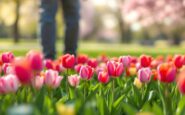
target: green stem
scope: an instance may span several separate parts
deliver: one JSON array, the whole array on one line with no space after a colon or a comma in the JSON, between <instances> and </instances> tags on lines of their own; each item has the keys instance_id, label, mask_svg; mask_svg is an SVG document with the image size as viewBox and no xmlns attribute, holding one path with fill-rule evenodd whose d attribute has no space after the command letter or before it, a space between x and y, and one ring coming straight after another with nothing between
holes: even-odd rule
<instances>
[{"instance_id":1,"label":"green stem","mask_svg":"<svg viewBox=\"0 0 185 115\"><path fill-rule=\"evenodd\" d=\"M84 101L85 103L86 95L86 81L84 79L84 83L83 88L84 86L83 91L84 97Z\"/></svg>"},{"instance_id":2,"label":"green stem","mask_svg":"<svg viewBox=\"0 0 185 115\"><path fill-rule=\"evenodd\" d=\"M115 80L113 78L112 85L112 100L114 104L114 89L115 85L114 87L115 83L114 84Z\"/></svg>"}]
</instances>

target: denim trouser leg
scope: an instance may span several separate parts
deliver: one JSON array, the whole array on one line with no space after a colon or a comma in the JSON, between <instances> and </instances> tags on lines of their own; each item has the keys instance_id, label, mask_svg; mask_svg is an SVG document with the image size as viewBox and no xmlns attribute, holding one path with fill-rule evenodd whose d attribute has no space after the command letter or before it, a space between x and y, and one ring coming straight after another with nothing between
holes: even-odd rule
<instances>
[{"instance_id":1,"label":"denim trouser leg","mask_svg":"<svg viewBox=\"0 0 185 115\"><path fill-rule=\"evenodd\" d=\"M79 26L80 12L79 14L80 10L80 5L79 0L61 0L62 4L63 11L65 24L66 28L65 29L65 39L64 37L65 46L64 53L66 53L75 54L76 56L77 45L79 33Z\"/></svg>"},{"instance_id":2,"label":"denim trouser leg","mask_svg":"<svg viewBox=\"0 0 185 115\"><path fill-rule=\"evenodd\" d=\"M40 9L40 33L42 48L44 55L45 59L46 58L54 59L56 54L55 44L56 34L56 25L55 18L57 10L57 0L41 0Z\"/></svg>"}]
</instances>

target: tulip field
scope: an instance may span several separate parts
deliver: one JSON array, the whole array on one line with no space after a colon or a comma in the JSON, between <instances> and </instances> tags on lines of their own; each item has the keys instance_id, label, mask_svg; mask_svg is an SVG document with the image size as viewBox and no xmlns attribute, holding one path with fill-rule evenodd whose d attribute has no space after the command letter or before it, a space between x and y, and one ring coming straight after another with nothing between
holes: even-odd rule
<instances>
[{"instance_id":1,"label":"tulip field","mask_svg":"<svg viewBox=\"0 0 185 115\"><path fill-rule=\"evenodd\" d=\"M44 59L42 53L33 50L26 53L26 55L20 57L15 55L11 52L3 52L0 56L0 71L1 75L0 80L0 114L4 115L5 114L13 115L17 114L40 115L116 115L184 115L185 113L185 88L185 55L181 54L162 56L161 55L153 57L153 56L141 54L140 56L135 56L125 55L117 57L109 57L105 55L101 55L93 58L85 54L80 54L76 56L69 54L59 56L56 60Z\"/></svg>"}]
</instances>

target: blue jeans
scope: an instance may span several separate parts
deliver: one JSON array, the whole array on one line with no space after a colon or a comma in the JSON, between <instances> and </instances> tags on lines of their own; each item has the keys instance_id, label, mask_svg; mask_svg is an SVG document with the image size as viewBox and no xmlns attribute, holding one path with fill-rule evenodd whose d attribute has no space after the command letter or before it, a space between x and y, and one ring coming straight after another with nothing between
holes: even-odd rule
<instances>
[{"instance_id":1,"label":"blue jeans","mask_svg":"<svg viewBox=\"0 0 185 115\"><path fill-rule=\"evenodd\" d=\"M60 2L63 9L63 14L65 25L65 29L64 46L64 53L66 53L75 54L76 56L78 38L79 34L79 25L80 13L79 15L80 5L79 0L41 0L40 9L40 33L42 49L45 58L47 58L54 59L56 54L55 42L56 40L56 20L55 20L58 4Z\"/></svg>"}]
</instances>

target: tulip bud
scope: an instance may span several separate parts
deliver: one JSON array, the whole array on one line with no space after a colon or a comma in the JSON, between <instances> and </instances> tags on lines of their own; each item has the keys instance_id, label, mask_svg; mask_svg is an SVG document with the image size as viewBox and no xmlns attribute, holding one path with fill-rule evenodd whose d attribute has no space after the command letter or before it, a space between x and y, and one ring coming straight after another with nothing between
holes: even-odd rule
<instances>
[{"instance_id":1,"label":"tulip bud","mask_svg":"<svg viewBox=\"0 0 185 115\"><path fill-rule=\"evenodd\" d=\"M32 82L32 86L36 89L38 90L42 88L44 81L44 77L40 76L36 76Z\"/></svg>"},{"instance_id":2,"label":"tulip bud","mask_svg":"<svg viewBox=\"0 0 185 115\"><path fill-rule=\"evenodd\" d=\"M123 64L118 62L112 61L108 61L107 64L107 68L109 75L113 77L117 77L121 76L122 72L123 74L124 69Z\"/></svg>"},{"instance_id":3,"label":"tulip bud","mask_svg":"<svg viewBox=\"0 0 185 115\"><path fill-rule=\"evenodd\" d=\"M73 68L75 64L75 59L74 55L66 54L65 55L61 57L61 60L63 67L70 69L68 68Z\"/></svg>"},{"instance_id":4,"label":"tulip bud","mask_svg":"<svg viewBox=\"0 0 185 115\"><path fill-rule=\"evenodd\" d=\"M94 71L92 67L88 66L82 66L80 70L80 76L82 79L89 80L92 78Z\"/></svg>"},{"instance_id":5,"label":"tulip bud","mask_svg":"<svg viewBox=\"0 0 185 115\"><path fill-rule=\"evenodd\" d=\"M142 86L142 82L137 78L135 78L134 83L134 84L139 90Z\"/></svg>"},{"instance_id":6,"label":"tulip bud","mask_svg":"<svg viewBox=\"0 0 185 115\"><path fill-rule=\"evenodd\" d=\"M98 65L98 61L96 59L92 58L93 59L89 59L87 63L87 64L93 68L96 68Z\"/></svg>"},{"instance_id":7,"label":"tulip bud","mask_svg":"<svg viewBox=\"0 0 185 115\"><path fill-rule=\"evenodd\" d=\"M58 76L58 72L54 70L49 69L51 70L46 70L45 74L45 78L44 81L47 86L54 89L58 87L59 87L60 83L63 78L64 77Z\"/></svg>"},{"instance_id":8,"label":"tulip bud","mask_svg":"<svg viewBox=\"0 0 185 115\"><path fill-rule=\"evenodd\" d=\"M178 74L177 84L179 91L183 94L185 94L185 71L181 71L183 72L180 72L179 76Z\"/></svg>"},{"instance_id":9,"label":"tulip bud","mask_svg":"<svg viewBox=\"0 0 185 115\"><path fill-rule=\"evenodd\" d=\"M176 69L173 64L168 63L164 63L159 65L157 70L158 72L158 79L162 82L164 82L169 83L174 81L175 79L176 73Z\"/></svg>"},{"instance_id":10,"label":"tulip bud","mask_svg":"<svg viewBox=\"0 0 185 115\"><path fill-rule=\"evenodd\" d=\"M68 80L69 84L73 87L77 87L79 85L80 81L80 77L77 75L70 75L72 76L68 76Z\"/></svg>"},{"instance_id":11,"label":"tulip bud","mask_svg":"<svg viewBox=\"0 0 185 115\"><path fill-rule=\"evenodd\" d=\"M48 59L44 60L44 67L46 67L46 69L54 69L53 61L51 59Z\"/></svg>"},{"instance_id":12,"label":"tulip bud","mask_svg":"<svg viewBox=\"0 0 185 115\"><path fill-rule=\"evenodd\" d=\"M104 83L108 83L109 81L109 76L107 72L103 71L101 72L99 72L98 77L99 82Z\"/></svg>"},{"instance_id":13,"label":"tulip bud","mask_svg":"<svg viewBox=\"0 0 185 115\"><path fill-rule=\"evenodd\" d=\"M77 63L80 64L85 64L88 60L88 56L84 54L82 54L78 56L77 59Z\"/></svg>"},{"instance_id":14,"label":"tulip bud","mask_svg":"<svg viewBox=\"0 0 185 115\"><path fill-rule=\"evenodd\" d=\"M149 67L151 65L152 59L150 56L142 55L140 57L140 63L142 67Z\"/></svg>"},{"instance_id":15,"label":"tulip bud","mask_svg":"<svg viewBox=\"0 0 185 115\"><path fill-rule=\"evenodd\" d=\"M184 64L184 56L178 55L176 55L173 60L174 64L177 68L181 68Z\"/></svg>"},{"instance_id":16,"label":"tulip bud","mask_svg":"<svg viewBox=\"0 0 185 115\"><path fill-rule=\"evenodd\" d=\"M122 56L119 58L119 62L123 64L124 67L129 67L131 62L132 61L130 56Z\"/></svg>"},{"instance_id":17,"label":"tulip bud","mask_svg":"<svg viewBox=\"0 0 185 115\"><path fill-rule=\"evenodd\" d=\"M27 54L28 61L30 62L30 67L31 65L32 70L39 71L41 71L43 67L43 57L41 53L34 51L29 51Z\"/></svg>"},{"instance_id":18,"label":"tulip bud","mask_svg":"<svg viewBox=\"0 0 185 115\"><path fill-rule=\"evenodd\" d=\"M1 59L3 63L9 63L13 61L14 60L14 56L12 52L6 52L1 55Z\"/></svg>"},{"instance_id":19,"label":"tulip bud","mask_svg":"<svg viewBox=\"0 0 185 115\"><path fill-rule=\"evenodd\" d=\"M138 72L138 78L141 82L148 83L150 81L152 73L150 68L141 68Z\"/></svg>"},{"instance_id":20,"label":"tulip bud","mask_svg":"<svg viewBox=\"0 0 185 115\"><path fill-rule=\"evenodd\" d=\"M19 80L22 84L30 84L33 76L32 70L29 62L27 58L19 58L15 59L15 60L13 64L14 68L14 71L17 76Z\"/></svg>"}]
</instances>

